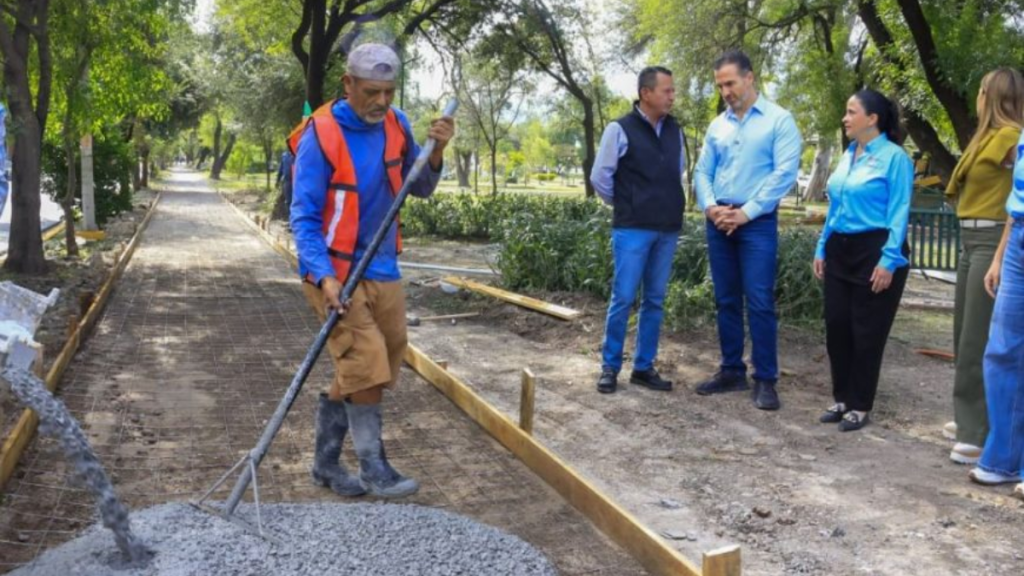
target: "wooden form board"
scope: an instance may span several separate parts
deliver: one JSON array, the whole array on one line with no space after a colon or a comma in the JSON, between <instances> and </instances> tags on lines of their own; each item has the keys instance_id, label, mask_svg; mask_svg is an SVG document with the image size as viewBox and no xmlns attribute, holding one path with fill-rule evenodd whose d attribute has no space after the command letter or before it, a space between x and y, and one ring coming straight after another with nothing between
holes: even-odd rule
<instances>
[{"instance_id":1,"label":"wooden form board","mask_svg":"<svg viewBox=\"0 0 1024 576\"><path fill-rule=\"evenodd\" d=\"M88 311L78 324L76 329L68 338L45 378L46 387L51 392L55 391L64 372L85 338L91 331L102 312L117 282L121 277L141 239L142 234L148 225L163 194L159 192L145 217L111 271L95 298ZM25 409L12 431L0 447L0 491L4 488L13 473L22 454L34 436L38 426L38 417L34 411Z\"/></svg>"},{"instance_id":2,"label":"wooden form board","mask_svg":"<svg viewBox=\"0 0 1024 576\"><path fill-rule=\"evenodd\" d=\"M583 514L600 530L620 545L651 573L657 576L741 576L739 569L740 547L734 546L704 554L706 564L703 570L697 567L586 480L579 476L572 468L507 417L447 371L447 361L433 361L410 343L403 358L410 367L444 394L454 404L511 452ZM297 257L292 248L266 232L241 210L224 198L247 224L276 251L284 255L293 267L297 267ZM721 572L721 566L735 567L736 572Z\"/></svg>"},{"instance_id":3,"label":"wooden form board","mask_svg":"<svg viewBox=\"0 0 1024 576\"><path fill-rule=\"evenodd\" d=\"M573 309L549 303L526 296L517 294L467 279L452 276L446 277L441 281L449 284L493 297L550 315L563 320L572 320L580 316L581 312Z\"/></svg>"},{"instance_id":4,"label":"wooden form board","mask_svg":"<svg viewBox=\"0 0 1024 576\"><path fill-rule=\"evenodd\" d=\"M703 576L701 569L694 565L585 479L580 476L568 465L467 386L428 357L414 345L408 345L405 357L406 363L441 392L581 512L600 530L625 549L651 573L660 576Z\"/></svg>"}]
</instances>

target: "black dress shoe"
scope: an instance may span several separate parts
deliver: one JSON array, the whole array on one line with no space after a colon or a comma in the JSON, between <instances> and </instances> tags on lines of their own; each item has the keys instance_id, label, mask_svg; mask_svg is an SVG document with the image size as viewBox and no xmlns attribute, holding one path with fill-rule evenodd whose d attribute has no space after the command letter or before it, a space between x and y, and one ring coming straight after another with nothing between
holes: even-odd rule
<instances>
[{"instance_id":1,"label":"black dress shoe","mask_svg":"<svg viewBox=\"0 0 1024 576\"><path fill-rule=\"evenodd\" d=\"M662 379L654 368L642 371L633 370L630 379L630 383L646 387L652 390L661 391L671 391L673 387L673 382Z\"/></svg>"},{"instance_id":2,"label":"black dress shoe","mask_svg":"<svg viewBox=\"0 0 1024 576\"><path fill-rule=\"evenodd\" d=\"M597 383L597 391L603 394L608 394L616 392L617 386L617 372L610 369L604 369Z\"/></svg>"},{"instance_id":3,"label":"black dress shoe","mask_svg":"<svg viewBox=\"0 0 1024 576\"><path fill-rule=\"evenodd\" d=\"M696 393L700 395L707 395L730 392L747 390L749 387L745 373L730 371L720 371L710 379L700 384L696 388Z\"/></svg>"},{"instance_id":4,"label":"black dress shoe","mask_svg":"<svg viewBox=\"0 0 1024 576\"><path fill-rule=\"evenodd\" d=\"M776 411L782 406L775 388L776 382L755 380L754 401L755 406L759 409L769 411Z\"/></svg>"},{"instance_id":5,"label":"black dress shoe","mask_svg":"<svg viewBox=\"0 0 1024 576\"><path fill-rule=\"evenodd\" d=\"M822 423L838 423L843 419L843 415L847 412L845 405L838 403L825 410L818 420Z\"/></svg>"},{"instance_id":6,"label":"black dress shoe","mask_svg":"<svg viewBox=\"0 0 1024 576\"><path fill-rule=\"evenodd\" d=\"M838 427L841 432L855 431L860 429L867 425L869 421L869 413L864 413L863 417L858 416L855 412L850 411L845 414L840 422Z\"/></svg>"}]
</instances>

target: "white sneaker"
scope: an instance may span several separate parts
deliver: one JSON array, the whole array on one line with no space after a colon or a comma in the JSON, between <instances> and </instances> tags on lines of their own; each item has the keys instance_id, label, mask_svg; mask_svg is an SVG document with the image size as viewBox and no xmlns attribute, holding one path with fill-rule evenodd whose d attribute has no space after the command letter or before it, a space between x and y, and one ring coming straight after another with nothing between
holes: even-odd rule
<instances>
[{"instance_id":1,"label":"white sneaker","mask_svg":"<svg viewBox=\"0 0 1024 576\"><path fill-rule=\"evenodd\" d=\"M980 447L964 443L956 443L953 448L950 454L950 459L954 462L960 464L976 464L980 458L982 451Z\"/></svg>"},{"instance_id":2,"label":"white sneaker","mask_svg":"<svg viewBox=\"0 0 1024 576\"><path fill-rule=\"evenodd\" d=\"M942 435L947 439L956 441L957 425L955 421L952 421L945 424L942 429Z\"/></svg>"},{"instance_id":3,"label":"white sneaker","mask_svg":"<svg viewBox=\"0 0 1024 576\"><path fill-rule=\"evenodd\" d=\"M1016 485L1012 494L1016 498L1024 500L1024 483L1019 483L1021 484Z\"/></svg>"},{"instance_id":4,"label":"white sneaker","mask_svg":"<svg viewBox=\"0 0 1024 576\"><path fill-rule=\"evenodd\" d=\"M979 468L973 468L969 474L969 478L976 483L984 485L995 485L1013 483L1021 482L1020 476L1007 476L1002 474L986 471Z\"/></svg>"}]
</instances>

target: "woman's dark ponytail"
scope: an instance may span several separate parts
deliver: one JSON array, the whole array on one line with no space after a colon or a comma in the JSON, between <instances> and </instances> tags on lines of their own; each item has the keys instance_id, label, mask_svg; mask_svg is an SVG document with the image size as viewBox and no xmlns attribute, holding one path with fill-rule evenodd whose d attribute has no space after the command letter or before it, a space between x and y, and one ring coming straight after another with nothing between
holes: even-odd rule
<instances>
[{"instance_id":1,"label":"woman's dark ponytail","mask_svg":"<svg viewBox=\"0 0 1024 576\"><path fill-rule=\"evenodd\" d=\"M878 116L878 122L877 126L880 132L886 134L889 140L902 146L906 136L902 128L900 120L900 110L896 103L877 91L870 89L865 89L859 91L854 95L861 104L867 115L873 114Z\"/></svg>"}]
</instances>

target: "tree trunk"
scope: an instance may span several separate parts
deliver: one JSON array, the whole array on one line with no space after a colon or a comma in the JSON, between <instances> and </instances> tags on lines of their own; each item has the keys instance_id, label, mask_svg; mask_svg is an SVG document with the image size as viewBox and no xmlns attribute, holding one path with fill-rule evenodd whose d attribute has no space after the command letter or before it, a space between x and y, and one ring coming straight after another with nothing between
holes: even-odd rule
<instances>
[{"instance_id":1,"label":"tree trunk","mask_svg":"<svg viewBox=\"0 0 1024 576\"><path fill-rule=\"evenodd\" d=\"M595 196L595 191L590 178L596 156L596 134L594 108L592 100L587 97L581 97L577 96L583 106L584 116L585 156L583 162L585 193L586 198L590 198Z\"/></svg>"},{"instance_id":2,"label":"tree trunk","mask_svg":"<svg viewBox=\"0 0 1024 576\"><path fill-rule=\"evenodd\" d=\"M134 193L141 189L141 175L140 158L138 152L136 151L131 173L132 183L132 189Z\"/></svg>"},{"instance_id":3,"label":"tree trunk","mask_svg":"<svg viewBox=\"0 0 1024 576\"><path fill-rule=\"evenodd\" d=\"M195 170L200 170L203 164L206 160L210 154L210 150L204 146L199 151L198 158L195 164Z\"/></svg>"},{"instance_id":4,"label":"tree trunk","mask_svg":"<svg viewBox=\"0 0 1024 576\"><path fill-rule=\"evenodd\" d=\"M214 156L209 178L213 180L220 180L222 171L227 162L236 142L237 136L229 133L223 154L219 156Z\"/></svg>"},{"instance_id":5,"label":"tree trunk","mask_svg":"<svg viewBox=\"0 0 1024 576\"><path fill-rule=\"evenodd\" d=\"M948 179L956 163L954 156L942 142L933 126L916 110L904 107L903 114L909 134L920 149L930 155L932 166L944 179ZM859 0L857 7L858 14L882 58L894 66L902 73L906 72L904 64L890 54L895 48L893 37L878 13L874 0Z\"/></svg>"},{"instance_id":6,"label":"tree trunk","mask_svg":"<svg viewBox=\"0 0 1024 576\"><path fill-rule=\"evenodd\" d=\"M813 162L810 180L804 194L804 201L809 202L820 202L824 200L827 183L834 145L832 136L823 135L819 137L817 149Z\"/></svg>"},{"instance_id":7,"label":"tree trunk","mask_svg":"<svg viewBox=\"0 0 1024 576\"><path fill-rule=\"evenodd\" d=\"M0 33L4 78L3 92L6 96L11 114L11 125L15 127L14 150L12 157L11 202L12 217L5 270L16 273L31 274L43 274L47 270L40 223L41 142L47 119L52 78L52 63L47 30L49 1L43 0L32 4L19 6L15 15L17 23L13 31L5 24ZM31 41L34 37L36 44L35 49L38 65L35 104L33 108L31 63L33 52Z\"/></svg>"},{"instance_id":8,"label":"tree trunk","mask_svg":"<svg viewBox=\"0 0 1024 576\"><path fill-rule=\"evenodd\" d=\"M942 70L937 47L934 41L931 28L924 14L919 0L898 0L901 11L914 40L926 79L933 93L948 115L956 135L961 150L966 149L978 122L972 117L969 101L964 96L959 87L949 85L948 75Z\"/></svg>"},{"instance_id":9,"label":"tree trunk","mask_svg":"<svg viewBox=\"0 0 1024 576\"><path fill-rule=\"evenodd\" d=\"M458 182L458 186L463 189L468 189L471 185L469 180L471 167L472 151L466 151L456 150L456 169Z\"/></svg>"},{"instance_id":10,"label":"tree trunk","mask_svg":"<svg viewBox=\"0 0 1024 576\"><path fill-rule=\"evenodd\" d=\"M474 152L474 166L475 170L474 181L474 193L477 194L479 193L479 189L480 171L481 170L479 152Z\"/></svg>"},{"instance_id":11,"label":"tree trunk","mask_svg":"<svg viewBox=\"0 0 1024 576\"><path fill-rule=\"evenodd\" d=\"M142 188L149 188L150 164L150 151L148 147L144 147L140 153L141 161L141 173L140 184Z\"/></svg>"},{"instance_id":12,"label":"tree trunk","mask_svg":"<svg viewBox=\"0 0 1024 576\"><path fill-rule=\"evenodd\" d=\"M15 138L12 174L12 187L10 199L12 215L7 258L3 268L11 272L30 274L42 274L47 270L41 235L40 206L40 170L41 142L38 125L35 120L35 115L29 112L29 118L19 118L20 114L14 110L14 119L23 123Z\"/></svg>"},{"instance_id":13,"label":"tree trunk","mask_svg":"<svg viewBox=\"0 0 1024 576\"><path fill-rule=\"evenodd\" d=\"M497 143L495 142L494 146L490 146L491 166L492 195L496 195L498 192L496 172L497 173L496 155L497 157Z\"/></svg>"},{"instance_id":14,"label":"tree trunk","mask_svg":"<svg viewBox=\"0 0 1024 576\"><path fill-rule=\"evenodd\" d=\"M67 127L65 127L64 144L65 155L67 162L67 186L62 203L65 222L65 239L67 258L78 257L79 252L75 236L75 232L73 208L77 184L77 174L75 158L75 151L76 145Z\"/></svg>"}]
</instances>

